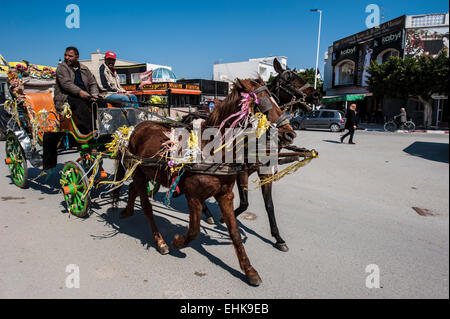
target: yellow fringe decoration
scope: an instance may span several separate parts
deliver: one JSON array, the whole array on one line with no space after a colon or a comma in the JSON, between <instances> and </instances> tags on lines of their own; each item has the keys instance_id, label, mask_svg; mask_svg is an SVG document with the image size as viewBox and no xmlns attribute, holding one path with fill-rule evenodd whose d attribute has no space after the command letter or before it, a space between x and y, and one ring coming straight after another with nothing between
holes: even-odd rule
<instances>
[{"instance_id":1,"label":"yellow fringe decoration","mask_svg":"<svg viewBox=\"0 0 450 319\"><path fill-rule=\"evenodd\" d=\"M100 162L102 158L102 155L99 155L90 170L92 169L93 171L90 178L89 179L89 184L85 192L82 196L81 199L84 199L88 194L92 188L95 181L95 177L97 174Z\"/></svg>"},{"instance_id":2,"label":"yellow fringe decoration","mask_svg":"<svg viewBox=\"0 0 450 319\"><path fill-rule=\"evenodd\" d=\"M124 178L120 181L100 181L97 186L101 184L112 184L117 185L122 184L132 176L138 165L142 164L142 161L140 160L138 161L133 161L134 163L132 167L127 170L128 172Z\"/></svg>"},{"instance_id":3,"label":"yellow fringe decoration","mask_svg":"<svg viewBox=\"0 0 450 319\"><path fill-rule=\"evenodd\" d=\"M63 118L70 119L72 116L72 112L70 107L66 102L63 106L63 110L61 111L60 116Z\"/></svg>"},{"instance_id":4,"label":"yellow fringe decoration","mask_svg":"<svg viewBox=\"0 0 450 319\"><path fill-rule=\"evenodd\" d=\"M258 183L258 180L254 180L253 183L257 184L257 185L253 190L257 189L264 185L268 183L272 183L278 181L287 175L294 173L300 168L304 166L310 162L313 159L318 157L318 154L314 151L312 151L311 157L308 157L298 162L296 162L290 165L286 168L281 171L276 173L269 177L261 179Z\"/></svg>"},{"instance_id":5,"label":"yellow fringe decoration","mask_svg":"<svg viewBox=\"0 0 450 319\"><path fill-rule=\"evenodd\" d=\"M17 124L21 127L21 125L19 117L19 113L17 109L17 102L14 98L14 100L6 100L4 104L4 108L7 112L13 116Z\"/></svg>"},{"instance_id":6,"label":"yellow fringe decoration","mask_svg":"<svg viewBox=\"0 0 450 319\"><path fill-rule=\"evenodd\" d=\"M105 145L106 149L111 152L115 155L119 150L123 152L122 148L126 147L128 143L130 135L134 129L134 127L127 127L125 125L115 131L112 135L114 140L110 142Z\"/></svg>"},{"instance_id":7,"label":"yellow fringe decoration","mask_svg":"<svg viewBox=\"0 0 450 319\"><path fill-rule=\"evenodd\" d=\"M257 127L256 130L256 135L258 139L265 133L270 126L270 124L267 119L266 115L265 115L262 113L257 113L256 112L255 117L258 121Z\"/></svg>"},{"instance_id":8,"label":"yellow fringe decoration","mask_svg":"<svg viewBox=\"0 0 450 319\"><path fill-rule=\"evenodd\" d=\"M189 138L188 143L190 149L193 149L199 146L199 141L198 134L197 134L192 130L191 130Z\"/></svg>"}]
</instances>

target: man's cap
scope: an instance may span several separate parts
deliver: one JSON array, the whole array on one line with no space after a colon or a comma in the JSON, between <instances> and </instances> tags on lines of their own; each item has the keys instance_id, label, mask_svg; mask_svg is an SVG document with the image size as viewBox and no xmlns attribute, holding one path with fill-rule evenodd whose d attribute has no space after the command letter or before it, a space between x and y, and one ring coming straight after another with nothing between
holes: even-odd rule
<instances>
[{"instance_id":1,"label":"man's cap","mask_svg":"<svg viewBox=\"0 0 450 319\"><path fill-rule=\"evenodd\" d=\"M111 58L112 59L116 60L116 55L115 53L111 51L107 51L105 55L105 59Z\"/></svg>"}]
</instances>

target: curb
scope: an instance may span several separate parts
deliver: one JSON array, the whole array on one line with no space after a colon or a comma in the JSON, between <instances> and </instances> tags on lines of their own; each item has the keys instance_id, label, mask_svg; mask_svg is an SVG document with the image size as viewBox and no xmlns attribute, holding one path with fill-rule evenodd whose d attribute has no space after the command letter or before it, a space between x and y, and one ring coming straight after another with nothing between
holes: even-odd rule
<instances>
[{"instance_id":1,"label":"curb","mask_svg":"<svg viewBox=\"0 0 450 319\"><path fill-rule=\"evenodd\" d=\"M398 130L394 133L418 133L437 134L449 134L449 130L415 130L411 131L403 130ZM386 131L383 129L369 129L366 128L362 129L359 130L369 131L384 132Z\"/></svg>"}]
</instances>

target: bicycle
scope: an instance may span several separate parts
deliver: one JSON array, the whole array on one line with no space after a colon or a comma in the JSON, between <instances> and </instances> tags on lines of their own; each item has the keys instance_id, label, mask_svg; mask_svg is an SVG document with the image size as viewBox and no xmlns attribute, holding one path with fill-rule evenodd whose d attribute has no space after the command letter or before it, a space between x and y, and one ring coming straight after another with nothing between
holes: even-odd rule
<instances>
[{"instance_id":1,"label":"bicycle","mask_svg":"<svg viewBox=\"0 0 450 319\"><path fill-rule=\"evenodd\" d=\"M384 124L384 129L385 131L394 132L397 130L406 130L409 132L414 131L415 127L415 125L412 121L408 121L404 123L401 123L400 126L393 120L390 120Z\"/></svg>"}]
</instances>

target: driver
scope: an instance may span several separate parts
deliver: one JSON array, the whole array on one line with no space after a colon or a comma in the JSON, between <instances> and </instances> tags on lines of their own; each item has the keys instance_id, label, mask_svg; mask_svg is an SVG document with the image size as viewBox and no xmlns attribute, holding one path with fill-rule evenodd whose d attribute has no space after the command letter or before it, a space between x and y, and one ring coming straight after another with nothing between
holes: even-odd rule
<instances>
[{"instance_id":1,"label":"driver","mask_svg":"<svg viewBox=\"0 0 450 319\"><path fill-rule=\"evenodd\" d=\"M101 92L100 95L102 97L108 102L114 105L114 104L127 106L139 107L138 103L136 96L132 94L128 94L126 90L121 87L120 83L120 79L117 73L115 68L116 58L116 54L110 50L105 53L105 61L99 68L99 77L100 81L98 81L99 87Z\"/></svg>"},{"instance_id":2,"label":"driver","mask_svg":"<svg viewBox=\"0 0 450 319\"><path fill-rule=\"evenodd\" d=\"M79 63L79 52L77 48L73 47L67 47L64 56L64 61L58 65L56 72L56 82L54 96L55 107L58 112L62 112L64 103L68 102L71 109L74 121L79 131L83 134L89 134L92 130L92 114L91 103L97 100L99 92L95 78L86 66Z\"/></svg>"}]
</instances>

